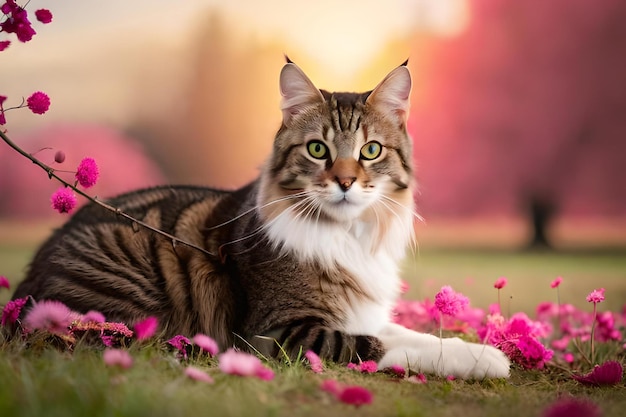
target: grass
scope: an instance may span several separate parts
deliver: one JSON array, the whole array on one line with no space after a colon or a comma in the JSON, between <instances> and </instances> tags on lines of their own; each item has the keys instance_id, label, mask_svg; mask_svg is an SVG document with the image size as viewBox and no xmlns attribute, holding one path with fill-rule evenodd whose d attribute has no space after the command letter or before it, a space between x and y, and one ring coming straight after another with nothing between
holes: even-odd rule
<instances>
[{"instance_id":1,"label":"grass","mask_svg":"<svg viewBox=\"0 0 626 417\"><path fill-rule=\"evenodd\" d=\"M526 371L514 368L510 380L454 381L429 377L428 384L416 384L383 374L363 375L337 365L327 364L324 374L315 374L299 363L269 363L277 374L272 382L221 374L212 359L194 358L187 363L180 363L163 343L135 344L128 347L136 362L130 370L122 371L106 367L102 359L102 350L79 343L73 353L52 348L26 348L20 340L3 340L0 335L0 415L25 416L176 416L199 415L240 416L342 416L346 415L383 416L539 416L546 405L563 396L589 399L600 406L605 417L621 416L626 405L626 388L623 384L611 387L586 387L572 380L566 371L554 368L543 371ZM531 311L540 301L555 300L548 283L557 275L564 276L561 299L585 308L584 296L596 287L607 287L607 301L599 307L617 311L626 298L626 257L619 253L601 252L533 253L486 251L439 250L421 253L415 262L409 262L405 270L411 288L408 298L432 297L441 285L448 284L470 297L472 304L483 308L497 299L492 286L496 278L503 275L510 279L504 297L513 311ZM370 389L374 395L374 403L359 408L341 403L319 388L321 380L333 378L345 384L358 384ZM14 286L19 281L33 249L27 244L20 246L0 245L0 274L8 276ZM201 367L214 377L215 383L211 385L189 380L182 373L187 364ZM0 305L6 302L9 295L4 290L0 295Z\"/></svg>"},{"instance_id":2,"label":"grass","mask_svg":"<svg viewBox=\"0 0 626 417\"><path fill-rule=\"evenodd\" d=\"M0 415L23 416L65 416L78 415L101 416L175 416L197 415L242 416L339 416L356 413L357 408L339 402L318 388L323 379L334 378L345 384L358 384L370 389L374 395L374 403L358 408L358 415L369 416L488 416L538 416L545 406L561 396L574 396L588 399L600 405L606 417L622 415L626 400L626 389L622 386L603 388L581 386L561 371L542 372L514 370L510 380L465 381L430 378L426 384L415 384L383 374L360 374L340 366L327 364L324 374L314 374L301 364L271 363L277 376L270 382L221 374L212 359L194 358L189 363L207 370L214 377L215 383L210 385L188 379L182 373L185 364L179 363L169 351L157 343L143 347L136 345L129 347L136 362L131 369L124 371L105 367L100 350L79 345L73 353L47 348L41 350L23 349L19 342L0 344Z\"/></svg>"}]
</instances>

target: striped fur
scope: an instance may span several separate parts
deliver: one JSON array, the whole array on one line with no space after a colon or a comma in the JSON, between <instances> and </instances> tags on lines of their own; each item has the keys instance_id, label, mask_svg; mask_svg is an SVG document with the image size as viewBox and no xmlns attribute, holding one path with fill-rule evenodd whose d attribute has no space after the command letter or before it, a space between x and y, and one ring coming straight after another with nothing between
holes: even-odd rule
<instances>
[{"instance_id":1,"label":"striped fur","mask_svg":"<svg viewBox=\"0 0 626 417\"><path fill-rule=\"evenodd\" d=\"M405 127L410 79L405 66L395 70L373 91L362 94L328 92L316 89L299 68L289 62L281 74L283 123L274 140L274 149L257 180L234 192L187 186L165 186L132 192L109 200L110 204L153 226L203 248L213 256L166 239L94 204L83 207L40 248L14 297L33 296L36 300L53 299L62 301L76 311L98 310L111 320L133 323L149 315L158 317L165 335L205 333L215 338L222 349L244 340L266 353L280 355L281 349L295 357L301 349L311 349L327 358L342 362L383 358L385 347L377 336L390 322L391 309L400 288L396 267L412 237L413 212L411 146ZM328 152L324 158L315 158L309 147L313 140ZM370 160L359 152L373 142L371 149L381 153Z\"/></svg>"}]
</instances>

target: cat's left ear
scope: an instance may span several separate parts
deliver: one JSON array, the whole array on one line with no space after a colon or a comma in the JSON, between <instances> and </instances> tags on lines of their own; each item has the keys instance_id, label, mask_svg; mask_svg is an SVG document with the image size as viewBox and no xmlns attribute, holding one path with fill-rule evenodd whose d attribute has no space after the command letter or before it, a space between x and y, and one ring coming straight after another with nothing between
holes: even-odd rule
<instances>
[{"instance_id":1,"label":"cat's left ear","mask_svg":"<svg viewBox=\"0 0 626 417\"><path fill-rule=\"evenodd\" d=\"M366 102L380 111L398 120L401 124L405 125L409 112L410 102L409 98L412 84L410 73L405 63L395 69L386 76L371 93Z\"/></svg>"},{"instance_id":2,"label":"cat's left ear","mask_svg":"<svg viewBox=\"0 0 626 417\"><path fill-rule=\"evenodd\" d=\"M293 116L301 112L303 109L312 105L324 102L324 97L300 68L291 62L288 62L283 68L280 75L281 109L283 113L283 124L288 125Z\"/></svg>"}]
</instances>

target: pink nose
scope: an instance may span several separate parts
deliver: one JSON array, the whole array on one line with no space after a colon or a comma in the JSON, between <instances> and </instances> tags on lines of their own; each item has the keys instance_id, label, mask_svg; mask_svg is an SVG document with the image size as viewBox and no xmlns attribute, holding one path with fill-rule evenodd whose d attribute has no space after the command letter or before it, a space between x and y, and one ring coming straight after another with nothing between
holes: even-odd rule
<instances>
[{"instance_id":1,"label":"pink nose","mask_svg":"<svg viewBox=\"0 0 626 417\"><path fill-rule=\"evenodd\" d=\"M352 185L355 181L357 177L346 177L338 178L340 177L335 177L335 181L339 184L340 187L344 192L350 189Z\"/></svg>"}]
</instances>

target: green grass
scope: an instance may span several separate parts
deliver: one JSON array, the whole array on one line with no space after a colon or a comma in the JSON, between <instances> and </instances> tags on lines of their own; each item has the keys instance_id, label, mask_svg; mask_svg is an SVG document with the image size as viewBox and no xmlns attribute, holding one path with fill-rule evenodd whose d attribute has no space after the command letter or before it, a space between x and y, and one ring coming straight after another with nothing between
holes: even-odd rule
<instances>
[{"instance_id":1,"label":"green grass","mask_svg":"<svg viewBox=\"0 0 626 417\"><path fill-rule=\"evenodd\" d=\"M383 374L359 374L336 365L327 365L324 374L314 374L301 364L270 363L276 372L275 380L269 381L220 374L213 360L193 358L189 363L204 369L214 377L215 383L210 385L188 379L183 374L185 363L179 363L165 347L158 344L143 347L131 346L130 350L135 360L134 367L125 371L109 368L102 362L102 350L80 346L72 353L46 348L42 350L24 349L19 342L10 342L0 346L0 416L175 416L198 415L239 416L338 416L356 413L357 408L339 402L318 388L323 379L334 378L345 384L358 384L370 389L374 395L374 403L358 408L358 414L365 416L504 416L538 416L543 408L559 397L570 396L589 399L600 405L606 417L622 415L626 400L626 389L622 386L605 388L585 387L572 380L563 372L554 370L547 372L514 370L510 380L465 381L430 378L426 384L416 384Z\"/></svg>"},{"instance_id":2,"label":"green grass","mask_svg":"<svg viewBox=\"0 0 626 417\"><path fill-rule=\"evenodd\" d=\"M214 377L215 383L210 385L190 380L183 375L184 367L163 344L133 345L129 348L135 360L134 366L125 372L109 368L103 363L101 349L79 344L73 353L52 348L26 348L20 340L6 341L0 335L0 416L176 416L199 415L232 416L339 416L356 414L366 416L508 416L539 416L542 409L560 396L586 398L600 405L605 417L621 416L626 405L626 389L624 385L600 388L583 386L571 379L567 371L552 369L543 372L514 369L510 380L467 381L430 378L427 384L415 384L382 374L362 375L328 363L323 375L314 374L301 364L269 363L276 372L275 379L267 382L252 378L243 378L221 374L212 360L194 358L189 363L204 369ZM617 310L626 299L626 257L619 253L548 253L443 251L422 251L416 261L407 263L404 276L411 285L408 298L432 297L441 285L448 284L469 296L473 305L483 308L497 299L492 284L498 276L508 276L509 282L502 295L511 311L532 311L540 301L555 300L555 295L548 285L555 276L562 275L561 300L586 308L584 297L594 288L607 287L607 300L600 308ZM373 404L358 408L343 404L319 389L321 380L332 377L345 384L358 384L370 389L374 395ZM22 278L24 268L32 254L32 247L0 246L0 274L8 276L14 286ZM0 291L0 305L8 300L8 291Z\"/></svg>"}]
</instances>

